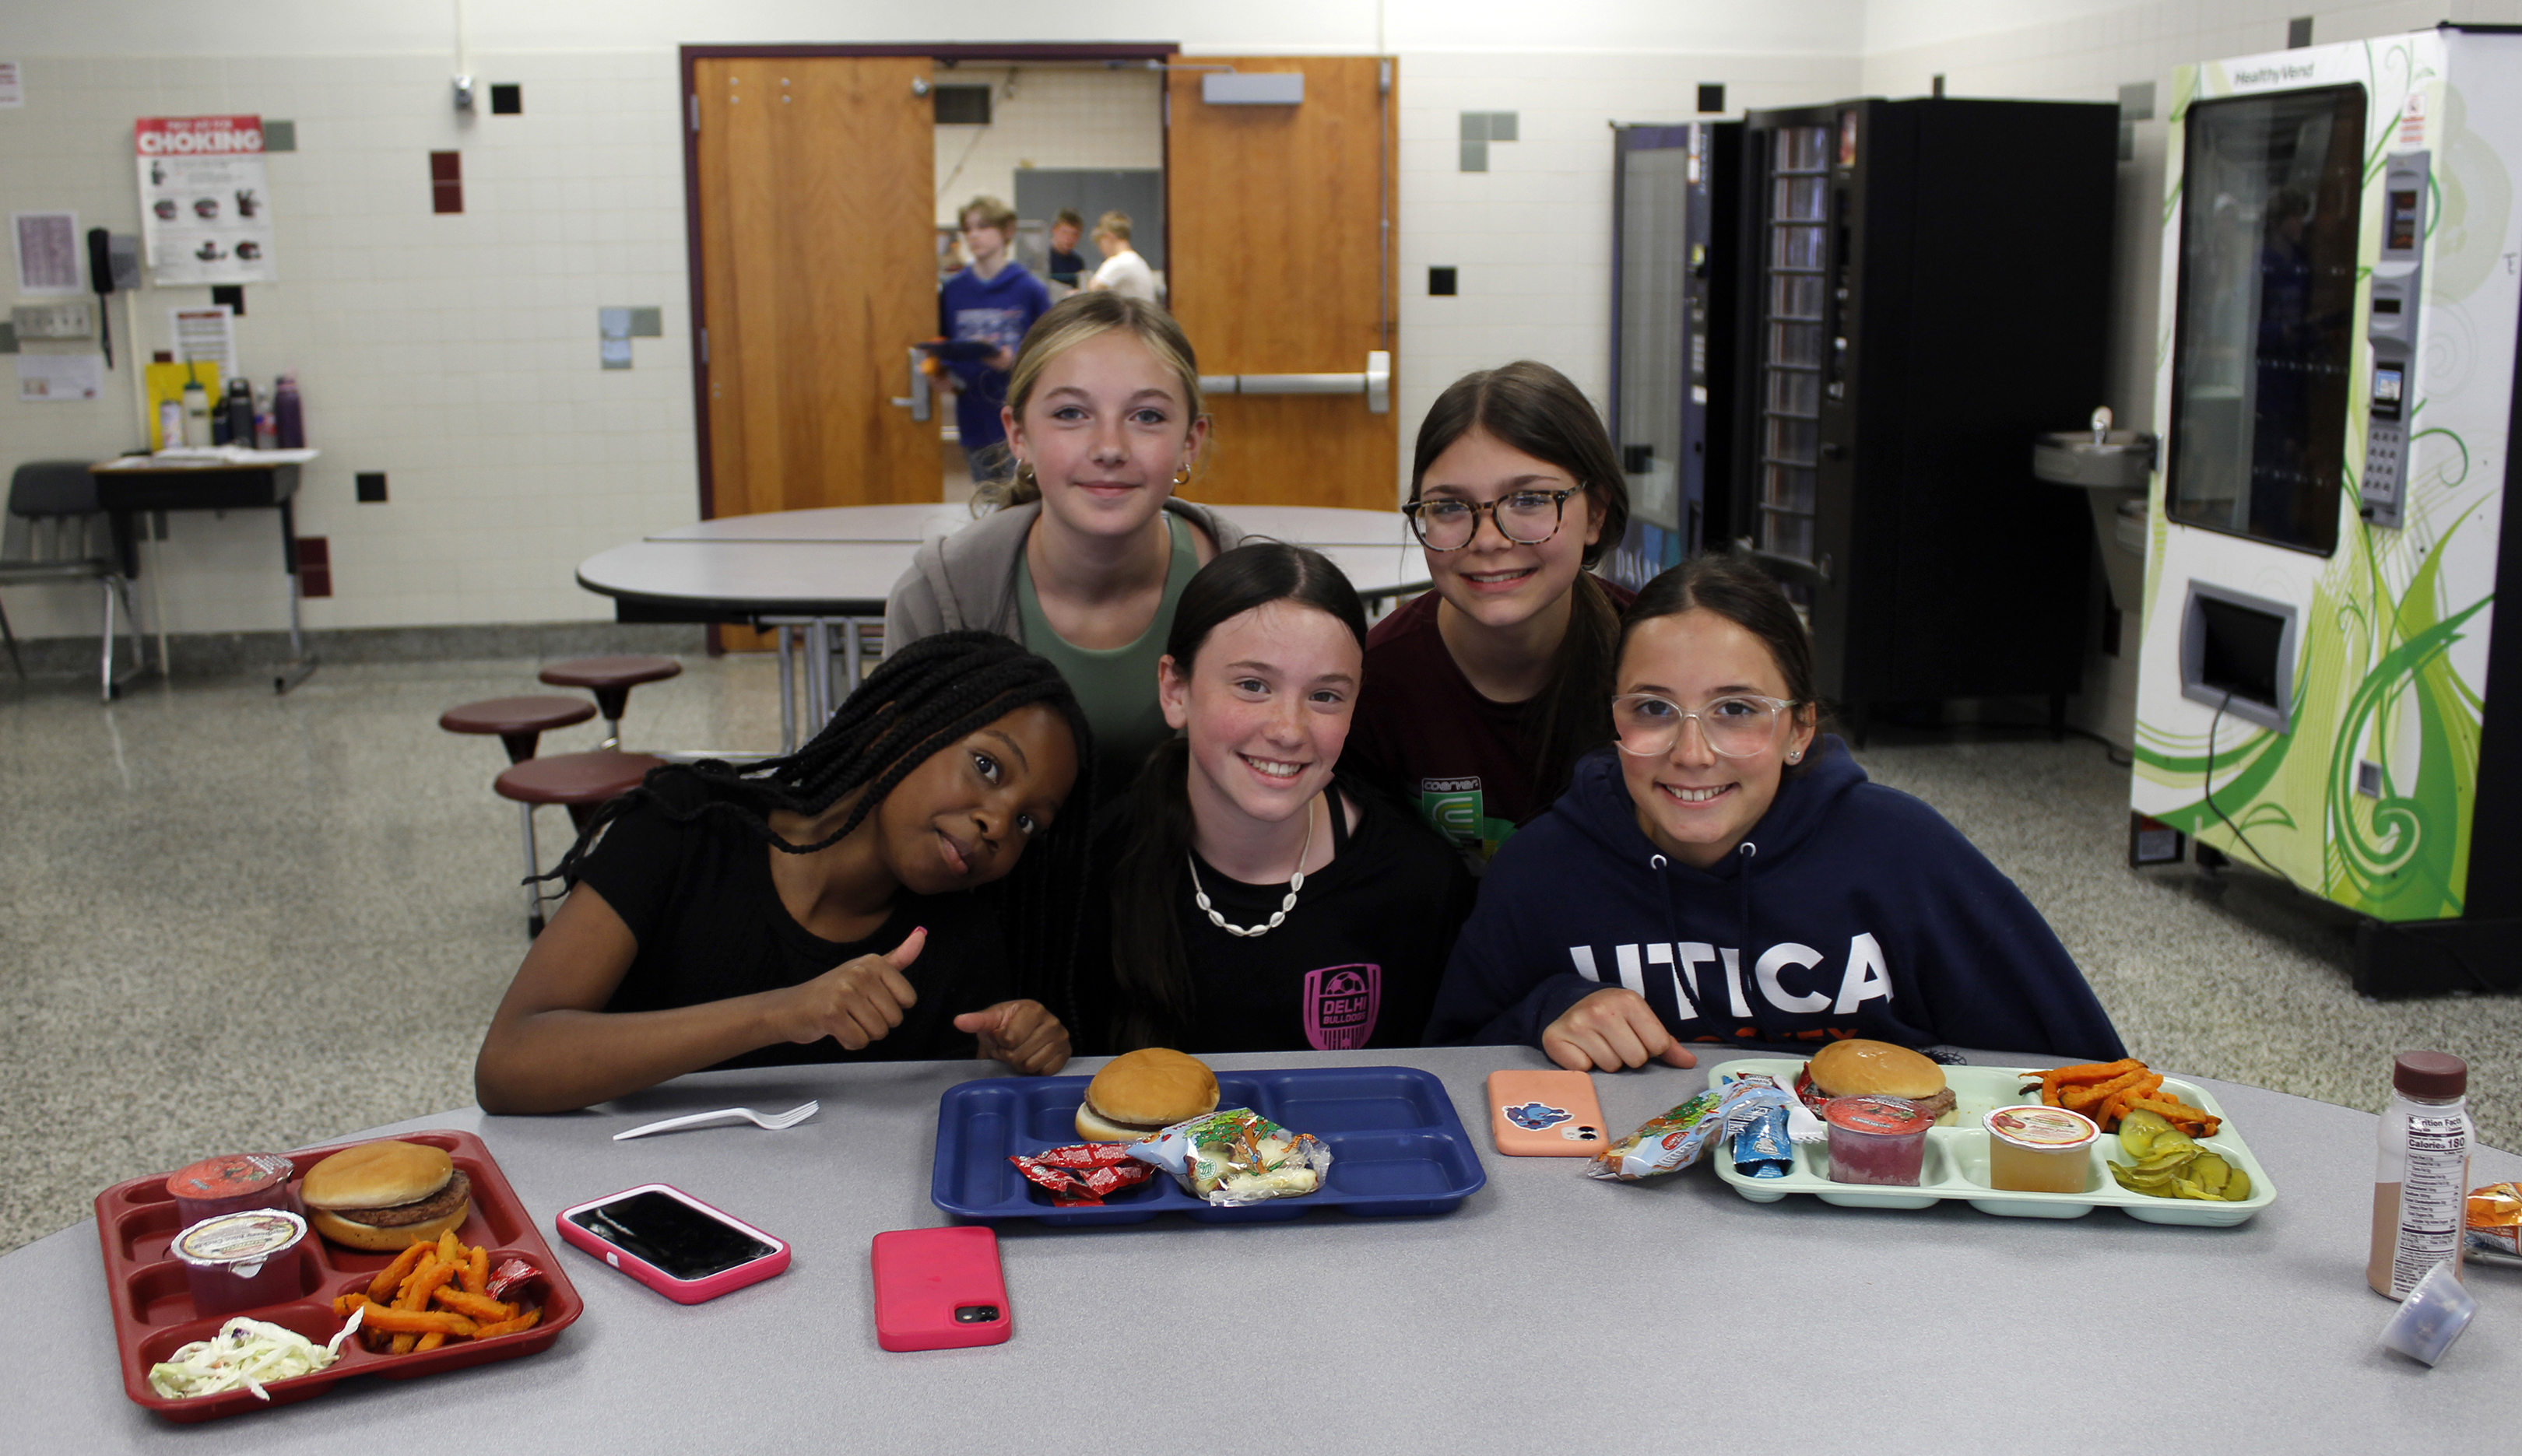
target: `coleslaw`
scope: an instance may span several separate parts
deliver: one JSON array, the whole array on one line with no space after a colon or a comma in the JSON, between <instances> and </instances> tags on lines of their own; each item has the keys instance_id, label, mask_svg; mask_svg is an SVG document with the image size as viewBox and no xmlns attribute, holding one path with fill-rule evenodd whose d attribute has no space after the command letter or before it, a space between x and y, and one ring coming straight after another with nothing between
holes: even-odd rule
<instances>
[{"instance_id":1,"label":"coleslaw","mask_svg":"<svg viewBox=\"0 0 2522 1456\"><path fill-rule=\"evenodd\" d=\"M242 1387L268 1402L264 1384L324 1370L337 1360L340 1346L362 1324L364 1305L322 1346L282 1326L240 1316L227 1320L213 1338L183 1345L169 1359L152 1366L149 1376L151 1389L163 1398L189 1398L222 1393Z\"/></svg>"}]
</instances>

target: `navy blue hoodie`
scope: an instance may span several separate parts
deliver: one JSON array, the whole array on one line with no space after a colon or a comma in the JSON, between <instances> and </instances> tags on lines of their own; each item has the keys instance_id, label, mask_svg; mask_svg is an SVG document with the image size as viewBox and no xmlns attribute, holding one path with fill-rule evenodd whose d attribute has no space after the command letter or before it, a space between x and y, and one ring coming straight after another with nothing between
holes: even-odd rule
<instances>
[{"instance_id":1,"label":"navy blue hoodie","mask_svg":"<svg viewBox=\"0 0 2522 1456\"><path fill-rule=\"evenodd\" d=\"M2124 1057L2123 1043L2078 970L2035 909L1964 837L1922 800L1870 781L1836 737L1826 737L1807 770L1790 779L1733 855L1706 872L1663 856L1639 829L1618 763L1608 749L1581 761L1564 796L1500 849L1482 882L1475 909L1458 938L1425 1033L1429 1044L1531 1044L1577 1000L1611 985L1640 992L1677 1038L1772 1049L1854 1035L1918 1047L1939 1044L2103 1060Z\"/></svg>"}]
</instances>

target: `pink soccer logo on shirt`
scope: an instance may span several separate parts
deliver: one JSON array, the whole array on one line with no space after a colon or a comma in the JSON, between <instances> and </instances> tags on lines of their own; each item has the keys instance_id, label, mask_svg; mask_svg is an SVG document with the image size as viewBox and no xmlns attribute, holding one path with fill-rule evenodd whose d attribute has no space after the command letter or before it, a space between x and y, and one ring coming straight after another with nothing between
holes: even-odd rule
<instances>
[{"instance_id":1,"label":"pink soccer logo on shirt","mask_svg":"<svg viewBox=\"0 0 2522 1456\"><path fill-rule=\"evenodd\" d=\"M1307 974L1302 994L1307 1040L1315 1050L1340 1050L1364 1048L1374 1032L1379 1004L1380 966L1368 962L1318 969Z\"/></svg>"}]
</instances>

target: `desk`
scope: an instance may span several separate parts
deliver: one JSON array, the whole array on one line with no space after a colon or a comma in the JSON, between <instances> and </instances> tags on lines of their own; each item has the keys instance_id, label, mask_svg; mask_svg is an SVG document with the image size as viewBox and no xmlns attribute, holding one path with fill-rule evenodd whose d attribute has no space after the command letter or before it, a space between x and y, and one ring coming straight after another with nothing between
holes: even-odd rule
<instances>
[{"instance_id":1,"label":"desk","mask_svg":"<svg viewBox=\"0 0 2522 1456\"><path fill-rule=\"evenodd\" d=\"M1582 1178L1573 1160L1502 1158L1489 1149L1481 1079L1491 1069L1544 1065L1529 1048L1217 1056L1217 1068L1412 1064L1439 1074L1477 1143L1489 1182L1450 1216L1206 1226L1173 1218L1118 1229L1003 1229L1002 1253L1016 1331L1004 1346L890 1355L874 1343L866 1251L875 1232L947 1222L927 1201L938 1096L992 1063L924 1063L705 1072L578 1115L507 1119L465 1110L378 1131L453 1127L481 1134L548 1240L559 1208L652 1179L676 1184L792 1242L788 1272L705 1305L679 1307L568 1248L555 1249L587 1308L545 1354L409 1383L354 1380L313 1399L197 1429L162 1425L122 1396L95 1227L86 1222L0 1258L0 1367L12 1372L15 1449L314 1452L403 1450L424 1418L451 1409L512 1452L887 1451L1201 1450L1227 1423L1272 1425L1268 1442L1329 1452L1786 1450L2067 1452L2165 1421L2172 1449L2498 1451L2522 1428L2522 1270L2471 1266L2479 1317L2433 1372L2374 1344L2392 1306L2363 1287L2375 1117L2349 1110L2203 1078L2273 1173L2279 1200L2249 1224L2226 1230L2145 1225L2107 1209L2071 1221L1995 1218L1956 1205L1905 1213L1833 1208L1806 1198L1753 1206L1701 1167L1651 1184L1617 1185ZM614 1144L609 1134L665 1115L736 1105L781 1110L814 1097L820 1115L785 1133L723 1127ZM1705 1072L1658 1069L1594 1079L1608 1121L1622 1132L1704 1085ZM1825 1306L1850 1329L1915 1329L1918 1340L1887 1359L1805 1331ZM2106 1326L2156 1353L2138 1372L2089 1342ZM2522 1176L2522 1157L2481 1149L2472 1182ZM2025 1371L2010 1400L1990 1396L2007 1368Z\"/></svg>"},{"instance_id":2,"label":"desk","mask_svg":"<svg viewBox=\"0 0 2522 1456\"><path fill-rule=\"evenodd\" d=\"M825 665L806 676L807 719L819 727L839 702L829 680L832 630L839 628L844 682L853 686L862 678L864 631L880 625L886 599L924 540L940 538L973 520L965 506L922 503L831 508L720 518L663 531L586 558L576 573L582 587L615 599L617 621L735 623L781 628L782 751L793 751L799 738L793 704L791 626L804 628L809 661ZM1241 506L1223 513L1248 533L1312 546L1338 565L1370 604L1425 588L1424 559L1399 513L1284 506Z\"/></svg>"},{"instance_id":3,"label":"desk","mask_svg":"<svg viewBox=\"0 0 2522 1456\"><path fill-rule=\"evenodd\" d=\"M246 459L130 456L91 466L101 507L112 515L127 576L139 575L135 513L179 510L275 509L278 513L289 591L290 660L274 671L275 693L285 693L305 679L319 663L304 649L302 629L299 557L292 501L299 488L300 464L316 456L312 449L253 453L270 459ZM160 626L162 672L166 668L166 647L162 611Z\"/></svg>"}]
</instances>

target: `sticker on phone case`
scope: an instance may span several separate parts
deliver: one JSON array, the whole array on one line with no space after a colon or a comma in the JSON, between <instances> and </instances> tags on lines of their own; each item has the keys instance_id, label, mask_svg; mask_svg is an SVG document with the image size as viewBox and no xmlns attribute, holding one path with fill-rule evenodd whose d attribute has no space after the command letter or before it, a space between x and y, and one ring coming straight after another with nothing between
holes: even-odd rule
<instances>
[{"instance_id":1,"label":"sticker on phone case","mask_svg":"<svg viewBox=\"0 0 2522 1456\"><path fill-rule=\"evenodd\" d=\"M1570 1110L1547 1105L1538 1101L1529 1102L1502 1109L1503 1115L1516 1126L1529 1131L1543 1131L1562 1123L1571 1121L1574 1115Z\"/></svg>"},{"instance_id":2,"label":"sticker on phone case","mask_svg":"<svg viewBox=\"0 0 2522 1456\"><path fill-rule=\"evenodd\" d=\"M1360 963L1319 969L1306 974L1302 1002L1306 1035L1311 1048L1320 1051L1365 1048L1375 1029L1379 1004L1380 966L1373 963Z\"/></svg>"}]
</instances>

